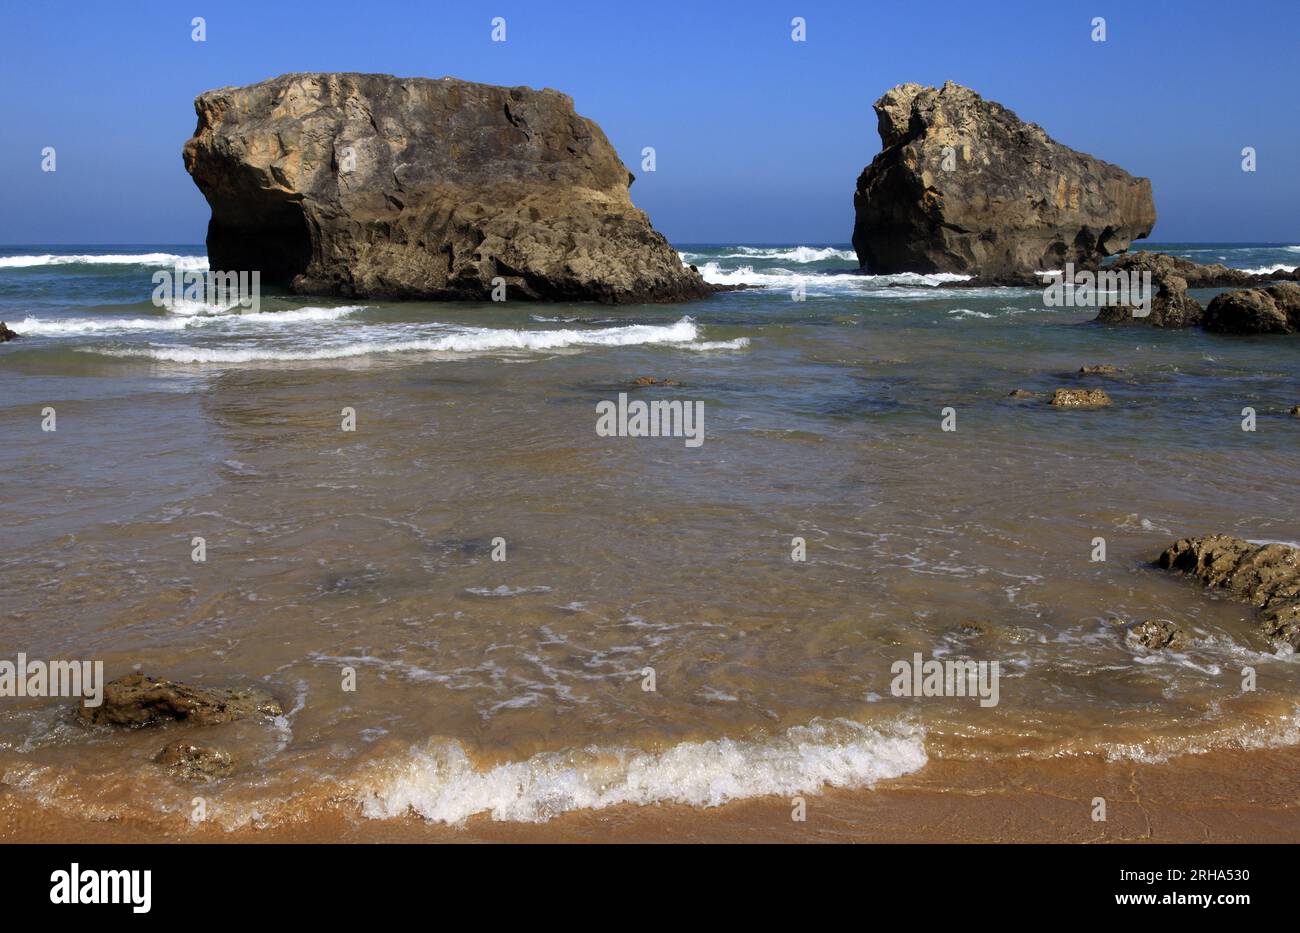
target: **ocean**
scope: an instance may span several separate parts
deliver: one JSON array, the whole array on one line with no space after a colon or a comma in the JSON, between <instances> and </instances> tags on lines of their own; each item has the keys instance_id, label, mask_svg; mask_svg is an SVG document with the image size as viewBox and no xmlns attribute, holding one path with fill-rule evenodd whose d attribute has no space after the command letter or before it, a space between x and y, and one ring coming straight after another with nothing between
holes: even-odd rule
<instances>
[{"instance_id":1,"label":"ocean","mask_svg":"<svg viewBox=\"0 0 1300 933\"><path fill-rule=\"evenodd\" d=\"M196 792L220 828L271 827L337 806L363 820L547 822L564 813L669 803L702 809L741 799L871 788L946 760L998 763L1086 758L1159 764L1191 753L1297 744L1300 666L1259 635L1253 610L1149 565L1175 539L1220 531L1259 541L1300 542L1295 473L1300 367L1296 341L1091 325L1096 309L1046 307L1040 290L957 287L953 276L862 276L847 245L678 245L711 283L764 285L685 305L443 304L316 299L264 290L257 314L184 302L167 312L149 300L157 270L207 268L202 245L0 248L0 317L22 337L0 346L1 658L100 659L110 679L137 670L203 685L260 685L281 700L283 716L208 727L85 728L71 719L71 699L10 698L0 725L0 777L8 794L83 820L154 819L188 832ZM704 438L600 436L596 408L625 394L630 400L702 402ZM916 658L998 663L998 700L896 695L894 668ZM229 750L236 770L197 792L152 761L165 742L184 737ZM1144 244L1140 247L1261 272L1300 264L1298 244ZM1127 626L1149 619L1173 619L1195 636L1187 650L1147 651L1124 637ZM1045 404L1055 387L1103 387L1115 404L1097 411L1062 411ZM1078 375L1094 363L1119 367L1112 377Z\"/></svg>"}]
</instances>

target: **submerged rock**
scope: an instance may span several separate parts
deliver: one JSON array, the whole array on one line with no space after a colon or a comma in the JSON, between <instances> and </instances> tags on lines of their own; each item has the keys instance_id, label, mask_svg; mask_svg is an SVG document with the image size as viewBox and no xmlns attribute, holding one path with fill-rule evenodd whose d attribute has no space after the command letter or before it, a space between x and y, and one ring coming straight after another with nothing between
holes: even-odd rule
<instances>
[{"instance_id":1,"label":"submerged rock","mask_svg":"<svg viewBox=\"0 0 1300 933\"><path fill-rule=\"evenodd\" d=\"M4 321L0 321L0 343L6 342L16 338L20 335L9 328L8 328Z\"/></svg>"},{"instance_id":2,"label":"submerged rock","mask_svg":"<svg viewBox=\"0 0 1300 933\"><path fill-rule=\"evenodd\" d=\"M1030 391L1017 388L1012 390L1008 393L1008 397L1020 399L1032 398L1036 397L1036 393Z\"/></svg>"},{"instance_id":3,"label":"submerged rock","mask_svg":"<svg viewBox=\"0 0 1300 933\"><path fill-rule=\"evenodd\" d=\"M1107 406L1111 404L1111 399L1105 391L1099 389L1081 388L1057 388L1049 404L1057 407L1068 408L1094 408Z\"/></svg>"},{"instance_id":4,"label":"submerged rock","mask_svg":"<svg viewBox=\"0 0 1300 933\"><path fill-rule=\"evenodd\" d=\"M1237 334L1292 334L1300 332L1300 285L1288 282L1260 289L1241 289L1222 293L1211 300L1205 311L1203 328L1210 332Z\"/></svg>"},{"instance_id":5,"label":"submerged rock","mask_svg":"<svg viewBox=\"0 0 1300 933\"><path fill-rule=\"evenodd\" d=\"M233 760L230 754L219 748L197 745L181 740L169 744L160 751L154 760L166 768L175 776L184 780L207 782L229 775L233 770Z\"/></svg>"},{"instance_id":6,"label":"submerged rock","mask_svg":"<svg viewBox=\"0 0 1300 933\"><path fill-rule=\"evenodd\" d=\"M1177 624L1169 620L1150 619L1136 625L1126 631L1126 637L1132 642L1152 650L1159 650L1167 647L1176 650L1180 650L1188 646L1189 641L1188 637Z\"/></svg>"},{"instance_id":7,"label":"submerged rock","mask_svg":"<svg viewBox=\"0 0 1300 933\"><path fill-rule=\"evenodd\" d=\"M1038 125L1021 121L1012 111L950 81L937 89L908 83L891 89L874 104L883 148L858 179L854 202L856 213L853 243L862 267L873 273L942 272L977 274L983 282L1033 283L1034 272L1061 268L1067 262L1090 267L1149 234L1156 220L1150 181L1053 141Z\"/></svg>"},{"instance_id":8,"label":"submerged rock","mask_svg":"<svg viewBox=\"0 0 1300 933\"><path fill-rule=\"evenodd\" d=\"M1079 370L1079 375L1119 375L1122 371L1120 368L1110 364L1091 364L1082 366Z\"/></svg>"},{"instance_id":9,"label":"submerged rock","mask_svg":"<svg viewBox=\"0 0 1300 933\"><path fill-rule=\"evenodd\" d=\"M596 123L576 114L570 97L557 91L499 87L446 78L436 80L369 74L286 74L251 86L207 91L195 100L199 126L184 148L185 165L213 209L206 242L213 270L260 270L263 283L285 284L300 293L357 297L485 300L493 296L494 279L504 283L506 299L664 303L703 297L718 291L687 266L628 196L632 177Z\"/></svg>"},{"instance_id":10,"label":"submerged rock","mask_svg":"<svg viewBox=\"0 0 1300 933\"><path fill-rule=\"evenodd\" d=\"M1280 544L1258 545L1226 534L1181 539L1161 554L1157 561L1158 566L1191 574L1208 586L1223 590L1235 598L1248 602L1261 609L1260 622L1265 636L1276 643L1283 643L1300 650L1300 549Z\"/></svg>"},{"instance_id":11,"label":"submerged rock","mask_svg":"<svg viewBox=\"0 0 1300 933\"><path fill-rule=\"evenodd\" d=\"M644 376L637 378L634 383L637 386L678 386L679 382L669 379L658 379L654 377Z\"/></svg>"},{"instance_id":12,"label":"submerged rock","mask_svg":"<svg viewBox=\"0 0 1300 933\"><path fill-rule=\"evenodd\" d=\"M158 679L135 673L107 683L104 687L102 704L97 707L80 706L79 715L89 723L129 726L142 726L166 720L178 720L193 724L203 725L227 722L258 714L273 716L283 713L279 703L264 691L255 689L209 688L194 687L166 679Z\"/></svg>"}]
</instances>

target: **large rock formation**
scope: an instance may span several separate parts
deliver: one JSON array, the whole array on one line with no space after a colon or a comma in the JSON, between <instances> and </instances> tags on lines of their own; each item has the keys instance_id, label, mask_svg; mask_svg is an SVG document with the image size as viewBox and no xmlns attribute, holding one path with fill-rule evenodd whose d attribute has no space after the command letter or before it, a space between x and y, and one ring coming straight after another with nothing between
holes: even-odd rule
<instances>
[{"instance_id":1,"label":"large rock formation","mask_svg":"<svg viewBox=\"0 0 1300 933\"><path fill-rule=\"evenodd\" d=\"M987 279L1024 280L1038 270L1056 270L1068 262L1091 267L1104 257L1127 249L1131 241L1148 236L1156 220L1149 181L1053 141L1038 125L1022 122L1012 111L950 81L938 89L905 83L887 92L875 104L883 150L860 175L854 200L856 213L853 243L863 268L871 272L968 273Z\"/></svg>"},{"instance_id":2,"label":"large rock formation","mask_svg":"<svg viewBox=\"0 0 1300 933\"><path fill-rule=\"evenodd\" d=\"M300 293L388 298L487 299L498 276L506 282L506 298L616 302L673 301L701 297L715 290L689 269L628 196L632 177L598 126L575 113L571 98L557 91L499 87L456 80L331 73L286 75L251 86L210 91L197 97L198 127L184 148L185 165L213 209L206 242L214 270L260 270L263 282L287 284Z\"/></svg>"}]
</instances>

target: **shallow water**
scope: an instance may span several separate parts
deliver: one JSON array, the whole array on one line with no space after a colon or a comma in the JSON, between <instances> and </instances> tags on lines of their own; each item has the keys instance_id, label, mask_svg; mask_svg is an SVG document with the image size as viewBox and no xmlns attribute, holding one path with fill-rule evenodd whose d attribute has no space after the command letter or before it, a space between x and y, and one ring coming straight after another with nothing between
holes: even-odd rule
<instances>
[{"instance_id":1,"label":"shallow water","mask_svg":"<svg viewBox=\"0 0 1300 933\"><path fill-rule=\"evenodd\" d=\"M203 788L212 817L229 826L274 823L342 794L368 815L537 820L570 809L673 799L701 807L740 797L863 785L919 769L930 759L1096 754L1149 760L1216 747L1294 743L1298 678L1295 656L1275 653L1257 633L1252 610L1147 566L1175 538L1217 530L1259 540L1300 541L1296 496L1300 342L1092 326L1093 309L1046 309L1037 290L950 288L942 277L860 277L847 247L681 247L713 281L769 285L679 307L337 302L266 293L257 317L188 306L169 314L150 304L151 273L176 261L203 268L202 247L0 249L0 316L25 337L0 348L2 657L103 659L109 678L133 669L208 684L261 683L283 702L284 718L200 729L87 730L67 721L68 700L0 699L0 768L10 789L81 815L172 812L183 823L195 793L149 760L168 741L188 733L235 753L237 774ZM892 696L890 665L914 655L999 662L1000 702ZM703 401L705 440L598 437L596 405L623 392L635 399ZM1178 245L1157 248L1245 269L1300 263L1300 246ZM1175 618L1199 638L1186 653L1148 653L1125 642L1124 625L1149 618ZM1115 404L1102 411L1057 411L1044 403L1056 386L1103 386ZM1118 377L1078 377L1080 365L1119 365ZM634 387L642 375L676 380L674 387ZM1240 430L1244 406L1257 409L1257 431ZM1258 671L1258 690L1242 692L1244 665ZM56 408L57 431L41 431L43 407ZM206 539L207 561L191 561L193 537ZM791 560L793 537L806 539L807 561ZM1106 538L1107 560L1091 561L1094 537ZM342 409L355 409L356 431L341 431Z\"/></svg>"}]
</instances>

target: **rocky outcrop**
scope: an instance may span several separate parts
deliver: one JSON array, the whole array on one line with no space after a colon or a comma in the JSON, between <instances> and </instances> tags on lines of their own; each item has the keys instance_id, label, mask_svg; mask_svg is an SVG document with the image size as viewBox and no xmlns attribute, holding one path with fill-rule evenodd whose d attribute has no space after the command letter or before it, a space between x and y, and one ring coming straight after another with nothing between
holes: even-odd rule
<instances>
[{"instance_id":1,"label":"rocky outcrop","mask_svg":"<svg viewBox=\"0 0 1300 933\"><path fill-rule=\"evenodd\" d=\"M16 338L20 335L8 328L4 321L0 321L0 343L6 342Z\"/></svg>"},{"instance_id":2,"label":"rocky outcrop","mask_svg":"<svg viewBox=\"0 0 1300 933\"><path fill-rule=\"evenodd\" d=\"M629 197L632 177L596 123L576 114L571 98L557 91L499 87L452 79L396 78L384 74L288 74L251 86L208 91L195 100L199 126L184 148L185 165L213 209L206 240L212 269L260 271L263 283L283 283L299 293L356 297L487 300L502 282L506 299L597 301L609 303L681 301L717 291L683 262Z\"/></svg>"},{"instance_id":3,"label":"rocky outcrop","mask_svg":"<svg viewBox=\"0 0 1300 933\"><path fill-rule=\"evenodd\" d=\"M1275 643L1283 643L1300 650L1300 549L1280 544L1258 545L1226 534L1181 539L1161 554L1157 561L1158 566L1191 574L1205 584L1251 604L1261 610L1259 618L1264 635Z\"/></svg>"},{"instance_id":4,"label":"rocky outcrop","mask_svg":"<svg viewBox=\"0 0 1300 933\"><path fill-rule=\"evenodd\" d=\"M1198 301L1188 294L1188 284L1184 278L1171 274L1155 273L1152 279L1152 286L1156 290L1146 314L1139 314L1134 307L1127 305L1105 305L1101 307L1095 320L1100 323L1115 324L1143 324L1152 327L1174 329L1196 326L1202 322L1204 310Z\"/></svg>"},{"instance_id":5,"label":"rocky outcrop","mask_svg":"<svg viewBox=\"0 0 1300 933\"><path fill-rule=\"evenodd\" d=\"M859 177L854 201L856 214L853 243L862 267L871 272L969 273L989 282L1029 283L1035 271L1060 269L1066 262L1092 267L1104 257L1126 250L1132 241L1148 236L1156 220L1150 181L1055 142L1038 125L1022 122L1012 111L950 81L938 89L908 83L891 89L875 103L883 149Z\"/></svg>"},{"instance_id":6,"label":"rocky outcrop","mask_svg":"<svg viewBox=\"0 0 1300 933\"><path fill-rule=\"evenodd\" d=\"M1107 393L1101 389L1081 388L1057 388L1049 404L1062 408L1096 408L1111 405L1111 400Z\"/></svg>"},{"instance_id":7,"label":"rocky outcrop","mask_svg":"<svg viewBox=\"0 0 1300 933\"><path fill-rule=\"evenodd\" d=\"M93 707L82 705L78 714L88 723L137 727L169 720L180 720L191 724L206 725L231 721L258 714L273 716L283 713L279 703L263 690L251 689L193 687L182 683L134 673L105 684L101 706Z\"/></svg>"},{"instance_id":8,"label":"rocky outcrop","mask_svg":"<svg viewBox=\"0 0 1300 933\"><path fill-rule=\"evenodd\" d=\"M1140 250L1118 257L1103 268L1109 271L1140 272L1149 270L1156 281L1176 277L1183 280L1185 287L1196 288L1215 288L1266 285L1273 282L1300 279L1300 266L1293 269L1279 269L1270 273L1255 273L1228 267L1219 263L1201 264L1184 258L1161 253Z\"/></svg>"},{"instance_id":9,"label":"rocky outcrop","mask_svg":"<svg viewBox=\"0 0 1300 933\"><path fill-rule=\"evenodd\" d=\"M1207 331L1230 334L1292 334L1300 332L1300 285L1288 282L1261 289L1240 289L1222 293L1211 300L1205 311L1201 326Z\"/></svg>"},{"instance_id":10,"label":"rocky outcrop","mask_svg":"<svg viewBox=\"0 0 1300 933\"><path fill-rule=\"evenodd\" d=\"M1121 369L1111 364L1086 364L1079 369L1078 374L1081 376L1096 375L1101 376L1115 376L1122 373Z\"/></svg>"}]
</instances>

